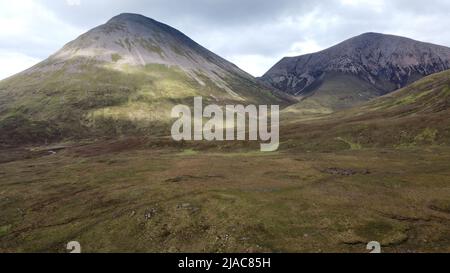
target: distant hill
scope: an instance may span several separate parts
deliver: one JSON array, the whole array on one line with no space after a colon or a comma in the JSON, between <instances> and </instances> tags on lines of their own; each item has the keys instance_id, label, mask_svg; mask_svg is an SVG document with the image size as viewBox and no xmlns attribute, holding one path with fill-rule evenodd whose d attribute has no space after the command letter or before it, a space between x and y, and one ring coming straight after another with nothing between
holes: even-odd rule
<instances>
[{"instance_id":1,"label":"distant hill","mask_svg":"<svg viewBox=\"0 0 450 273\"><path fill-rule=\"evenodd\" d=\"M406 86L411 83L428 75L450 69L450 48L417 41L397 36L374 33L367 33L350 39L328 49L316 53L295 57L284 58L267 72L259 81L269 86L299 97L302 101L297 107L305 112L330 112L351 107Z\"/></svg>"},{"instance_id":2,"label":"distant hill","mask_svg":"<svg viewBox=\"0 0 450 273\"><path fill-rule=\"evenodd\" d=\"M167 124L171 108L178 103L193 103L193 96L203 96L205 101L223 104L227 102L245 103L284 103L269 91L257 83L256 79L229 62L204 48L176 29L146 17L135 14L122 14L113 18L106 23L87 32L65 46L46 60L27 70L12 77L0 82L0 126L3 140L15 142L51 141L56 139L113 136L127 134L158 134Z\"/></svg>"},{"instance_id":3,"label":"distant hill","mask_svg":"<svg viewBox=\"0 0 450 273\"><path fill-rule=\"evenodd\" d=\"M289 113L293 109L286 108L282 122L283 126L281 134L285 140L290 140L283 147L298 147L303 149L320 150L351 149L385 147L394 147L398 148L425 145L450 145L450 69L424 78L404 88L376 99L357 107L317 118L296 120L296 115Z\"/></svg>"}]
</instances>

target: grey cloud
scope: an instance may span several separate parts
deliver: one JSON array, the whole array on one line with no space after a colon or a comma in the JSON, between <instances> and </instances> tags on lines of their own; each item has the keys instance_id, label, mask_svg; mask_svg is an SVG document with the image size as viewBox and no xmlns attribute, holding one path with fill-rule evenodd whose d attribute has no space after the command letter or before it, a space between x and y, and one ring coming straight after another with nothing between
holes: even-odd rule
<instances>
[{"instance_id":1,"label":"grey cloud","mask_svg":"<svg viewBox=\"0 0 450 273\"><path fill-rule=\"evenodd\" d=\"M346 3L342 0L305 1L297 0L280 0L276 1L262 0L157 0L144 1L136 0L81 0L80 6L68 6L65 1L36 0L43 6L61 20L77 29L86 30L103 23L112 17L123 12L132 12L142 14L175 27L209 49L224 57L235 60L239 66L246 68L247 63L239 62L238 56L246 55L259 56L264 60L273 59L273 64L289 53L294 44L311 40L321 48L329 47L343 40L365 32L380 32L408 36L412 38L446 45L450 45L450 35L448 14L450 10L450 0L428 0L425 6L422 0L371 0L354 0ZM45 44L38 49L24 47L16 47L33 57L51 54L52 45ZM262 67L257 71L248 71L254 74L259 74L271 67ZM2 45L3 49L7 46L13 48L15 43ZM377 3L381 8L377 10Z\"/></svg>"},{"instance_id":2,"label":"grey cloud","mask_svg":"<svg viewBox=\"0 0 450 273\"><path fill-rule=\"evenodd\" d=\"M68 6L64 1L56 2L53 0L38 0L44 5L60 16L76 24L84 26L91 26L107 19L119 13L126 12L133 12L143 14L158 20L169 20L181 24L184 22L201 23L208 23L211 27L236 25L257 24L270 21L284 15L304 13L316 6L320 6L331 1L300 1L284 0L272 1L250 0L191 0L187 1L173 0L152 0L148 1L136 0L112 0L82 1L81 6Z\"/></svg>"}]
</instances>

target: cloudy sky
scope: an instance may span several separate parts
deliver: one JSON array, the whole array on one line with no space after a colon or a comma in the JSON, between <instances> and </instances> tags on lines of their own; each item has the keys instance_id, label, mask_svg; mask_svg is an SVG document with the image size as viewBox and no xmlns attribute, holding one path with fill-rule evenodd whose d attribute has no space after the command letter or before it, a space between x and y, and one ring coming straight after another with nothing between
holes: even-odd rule
<instances>
[{"instance_id":1,"label":"cloudy sky","mask_svg":"<svg viewBox=\"0 0 450 273\"><path fill-rule=\"evenodd\" d=\"M139 13L170 25L180 30L202 45L232 62L253 75L260 76L284 56L294 56L321 50L350 37L366 32L380 32L405 36L419 40L450 46L450 0L356 0L318 0L314 1L294 0L108 0L0 0L0 79L19 72L44 59L67 43L81 34L120 13L127 12Z\"/></svg>"}]
</instances>

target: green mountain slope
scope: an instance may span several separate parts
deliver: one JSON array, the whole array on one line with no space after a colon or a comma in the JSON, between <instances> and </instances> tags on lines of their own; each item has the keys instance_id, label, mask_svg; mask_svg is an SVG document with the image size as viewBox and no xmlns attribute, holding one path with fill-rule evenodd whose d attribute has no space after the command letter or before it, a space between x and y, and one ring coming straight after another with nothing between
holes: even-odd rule
<instances>
[{"instance_id":1,"label":"green mountain slope","mask_svg":"<svg viewBox=\"0 0 450 273\"><path fill-rule=\"evenodd\" d=\"M168 130L170 109L175 105L181 103L192 105L194 96L203 96L205 103L223 104L228 103L257 103L266 104L283 102L266 89L260 86L253 77L227 61L199 45L180 32L166 25L140 15L130 14L122 14L84 34L41 63L19 74L0 82L0 123L1 141L5 143L47 142L69 138L74 139L89 137L112 137L120 135L150 135L167 134Z\"/></svg>"},{"instance_id":2,"label":"green mountain slope","mask_svg":"<svg viewBox=\"0 0 450 273\"><path fill-rule=\"evenodd\" d=\"M289 108L285 110L281 135L285 140L285 147L298 148L310 150L317 150L354 149L380 147L411 147L423 145L450 145L450 69L427 77L407 87L376 99L361 106L313 119L301 119L289 113Z\"/></svg>"}]
</instances>

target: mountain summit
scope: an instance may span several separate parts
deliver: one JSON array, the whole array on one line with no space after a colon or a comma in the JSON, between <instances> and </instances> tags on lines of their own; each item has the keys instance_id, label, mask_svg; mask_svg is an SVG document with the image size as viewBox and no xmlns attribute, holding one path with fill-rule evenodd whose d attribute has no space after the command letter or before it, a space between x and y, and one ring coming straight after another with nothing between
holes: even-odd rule
<instances>
[{"instance_id":1,"label":"mountain summit","mask_svg":"<svg viewBox=\"0 0 450 273\"><path fill-rule=\"evenodd\" d=\"M122 14L80 36L44 61L29 69L12 77L0 82L0 132L4 132L3 139L22 142L71 138L98 137L142 133L148 135L171 132L165 129L170 122L170 111L174 105L181 103L191 105L193 96L202 96L205 102L220 104L234 102L242 104L279 102L268 89L264 88L251 76L236 66L201 46L179 31L167 25L137 14Z\"/></svg>"},{"instance_id":2,"label":"mountain summit","mask_svg":"<svg viewBox=\"0 0 450 273\"><path fill-rule=\"evenodd\" d=\"M218 87L222 88L234 96L239 97L225 81L224 77L238 76L251 80L251 76L232 64L201 46L179 31L167 25L141 15L125 13L112 18L106 23L84 34L74 41L69 43L65 47L50 58L61 61L67 61L80 57L103 62L112 62L121 65L144 66L150 64L158 64L179 67L193 78L203 85L202 76L206 76L215 83Z\"/></svg>"},{"instance_id":3,"label":"mountain summit","mask_svg":"<svg viewBox=\"0 0 450 273\"><path fill-rule=\"evenodd\" d=\"M267 72L260 80L266 84L288 93L302 97L315 99L315 102L325 107L334 109L345 108L377 96L382 95L403 87L425 76L445 70L450 68L450 48L417 41L401 37L376 33L365 33L322 51L297 57L288 57L284 58Z\"/></svg>"}]
</instances>

